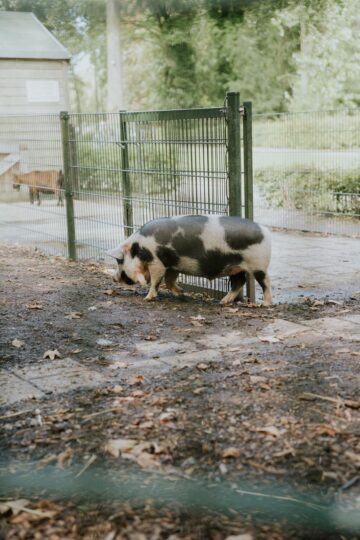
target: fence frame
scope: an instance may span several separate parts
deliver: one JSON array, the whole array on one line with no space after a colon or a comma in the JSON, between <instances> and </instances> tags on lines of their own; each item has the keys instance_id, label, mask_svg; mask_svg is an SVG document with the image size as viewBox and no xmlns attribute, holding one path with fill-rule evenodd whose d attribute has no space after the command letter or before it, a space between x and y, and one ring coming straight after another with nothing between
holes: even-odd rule
<instances>
[{"instance_id":1,"label":"fence frame","mask_svg":"<svg viewBox=\"0 0 360 540\"><path fill-rule=\"evenodd\" d=\"M73 188L74 184L71 165L72 161L72 157L74 154L71 149L70 139L70 130L71 126L69 122L69 113L64 111L60 113L61 135L63 155L64 177L65 193L66 211L67 233L67 238L68 256L70 260L76 260L77 257L76 250L75 215L73 197Z\"/></svg>"}]
</instances>

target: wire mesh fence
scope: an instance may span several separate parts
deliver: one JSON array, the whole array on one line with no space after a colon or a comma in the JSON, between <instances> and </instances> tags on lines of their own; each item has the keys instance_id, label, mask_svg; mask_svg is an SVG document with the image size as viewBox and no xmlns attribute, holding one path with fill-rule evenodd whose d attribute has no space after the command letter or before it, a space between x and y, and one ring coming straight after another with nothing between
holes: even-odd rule
<instances>
[{"instance_id":1,"label":"wire mesh fence","mask_svg":"<svg viewBox=\"0 0 360 540\"><path fill-rule=\"evenodd\" d=\"M352 235L360 235L360 110L338 110L330 111L253 115L254 149L254 205L255 217L266 225L326 233Z\"/></svg>"},{"instance_id":2,"label":"wire mesh fence","mask_svg":"<svg viewBox=\"0 0 360 540\"><path fill-rule=\"evenodd\" d=\"M66 223L64 210L57 206L57 199L54 200L54 195L60 195L56 181L62 171L62 149L60 125L58 115L37 115L36 117L28 116L0 116L0 182L1 222L3 230L3 237L13 242L18 242L32 245L41 243L44 249L52 253L66 254Z\"/></svg>"},{"instance_id":3,"label":"wire mesh fence","mask_svg":"<svg viewBox=\"0 0 360 540\"><path fill-rule=\"evenodd\" d=\"M136 471L128 466L120 465L111 469L90 464L91 469L78 463L62 468L36 462L2 461L0 465L0 497L5 496L7 500L12 497L49 498L59 501L77 503L81 507L91 502L96 503L104 514L119 510L123 504L129 510L132 504L137 510L152 506L159 512L166 505L167 510L173 510L183 516L187 511L196 516L215 514L221 527L227 518L238 519L252 518L258 525L278 522L288 532L297 530L301 538L323 539L328 538L357 538L360 531L359 500L355 497L346 496L340 491L330 496L325 494L318 488L281 481L273 482L245 480L240 474L230 481L225 479L210 480L206 475L189 476L176 469L161 473L155 470ZM20 508L30 501L19 499ZM274 538L286 538L278 532Z\"/></svg>"}]
</instances>

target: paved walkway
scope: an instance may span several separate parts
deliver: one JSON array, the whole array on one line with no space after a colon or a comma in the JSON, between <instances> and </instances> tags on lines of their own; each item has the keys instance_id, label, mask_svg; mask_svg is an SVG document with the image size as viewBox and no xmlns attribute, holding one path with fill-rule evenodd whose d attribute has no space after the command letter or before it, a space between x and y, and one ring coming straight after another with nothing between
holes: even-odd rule
<instances>
[{"instance_id":1,"label":"paved walkway","mask_svg":"<svg viewBox=\"0 0 360 540\"><path fill-rule=\"evenodd\" d=\"M273 286L273 294L275 302L291 301L302 296L313 296L320 298L328 296L334 299L340 299L348 296L360 290L360 239L353 238L315 235L291 232L273 232L272 237L273 250L270 270Z\"/></svg>"},{"instance_id":2,"label":"paved walkway","mask_svg":"<svg viewBox=\"0 0 360 540\"><path fill-rule=\"evenodd\" d=\"M163 341L149 342L139 341L131 351L124 351L104 353L109 362L108 367L101 370L91 369L70 358L66 358L54 361L46 361L21 368L15 367L10 370L0 370L0 383L2 390L0 398L0 405L9 406L26 399L40 398L53 394L65 393L80 388L91 388L108 384L119 384L130 379L140 373L142 377L161 376L161 373L194 365L202 366L205 370L208 362L216 362L235 358L233 366L240 365L249 353L255 355L264 353L269 346L281 349L285 346L290 348L326 344L331 339L339 354L346 354L350 351L346 347L352 344L360 344L360 315L345 315L335 317L327 317L311 320L302 320L296 323L281 319L275 319L258 333L251 337L246 336L242 330L221 333L198 337L191 341Z\"/></svg>"}]
</instances>

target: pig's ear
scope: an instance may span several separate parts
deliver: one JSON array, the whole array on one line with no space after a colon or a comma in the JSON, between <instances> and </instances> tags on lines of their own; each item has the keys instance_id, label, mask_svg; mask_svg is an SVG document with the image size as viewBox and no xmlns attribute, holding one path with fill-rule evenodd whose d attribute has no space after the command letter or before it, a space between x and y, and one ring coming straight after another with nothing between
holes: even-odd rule
<instances>
[{"instance_id":1,"label":"pig's ear","mask_svg":"<svg viewBox=\"0 0 360 540\"><path fill-rule=\"evenodd\" d=\"M124 257L124 253L121 246L118 247L110 250L106 252L106 254L116 259L122 260Z\"/></svg>"}]
</instances>

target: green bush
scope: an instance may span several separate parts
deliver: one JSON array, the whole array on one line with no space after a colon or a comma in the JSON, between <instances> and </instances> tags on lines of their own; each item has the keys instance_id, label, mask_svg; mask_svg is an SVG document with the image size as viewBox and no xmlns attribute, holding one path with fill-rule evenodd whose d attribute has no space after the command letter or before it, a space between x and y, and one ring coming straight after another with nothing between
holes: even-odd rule
<instances>
[{"instance_id":1,"label":"green bush","mask_svg":"<svg viewBox=\"0 0 360 540\"><path fill-rule=\"evenodd\" d=\"M304 169L299 168L291 170L279 169L261 169L256 172L254 181L269 206L275 208L296 209L310 212L333 213L353 215L360 218L360 173L356 171L342 171L340 175L338 171L324 171L316 169Z\"/></svg>"}]
</instances>

